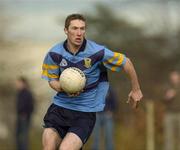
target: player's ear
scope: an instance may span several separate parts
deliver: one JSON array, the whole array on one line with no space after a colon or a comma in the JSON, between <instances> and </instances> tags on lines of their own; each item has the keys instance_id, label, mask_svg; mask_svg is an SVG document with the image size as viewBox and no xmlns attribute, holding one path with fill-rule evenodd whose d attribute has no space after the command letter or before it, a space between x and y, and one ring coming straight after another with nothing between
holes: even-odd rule
<instances>
[{"instance_id":1,"label":"player's ear","mask_svg":"<svg viewBox=\"0 0 180 150\"><path fill-rule=\"evenodd\" d=\"M64 28L65 35L66 34L68 33L67 28Z\"/></svg>"}]
</instances>

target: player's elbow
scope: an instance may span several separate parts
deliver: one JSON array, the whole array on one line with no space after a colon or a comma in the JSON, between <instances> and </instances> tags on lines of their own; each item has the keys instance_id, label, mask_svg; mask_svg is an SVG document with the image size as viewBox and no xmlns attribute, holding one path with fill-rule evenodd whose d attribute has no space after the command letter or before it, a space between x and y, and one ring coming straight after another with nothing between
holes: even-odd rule
<instances>
[{"instance_id":1,"label":"player's elbow","mask_svg":"<svg viewBox=\"0 0 180 150\"><path fill-rule=\"evenodd\" d=\"M123 68L124 68L125 71L130 70L128 69L132 68L132 63L130 59L130 58L127 57L126 60L126 62Z\"/></svg>"},{"instance_id":2,"label":"player's elbow","mask_svg":"<svg viewBox=\"0 0 180 150\"><path fill-rule=\"evenodd\" d=\"M131 63L131 59L127 57L126 58L126 63Z\"/></svg>"},{"instance_id":3,"label":"player's elbow","mask_svg":"<svg viewBox=\"0 0 180 150\"><path fill-rule=\"evenodd\" d=\"M125 68L130 65L131 61L130 58L126 57L126 62L124 66L124 68Z\"/></svg>"}]
</instances>

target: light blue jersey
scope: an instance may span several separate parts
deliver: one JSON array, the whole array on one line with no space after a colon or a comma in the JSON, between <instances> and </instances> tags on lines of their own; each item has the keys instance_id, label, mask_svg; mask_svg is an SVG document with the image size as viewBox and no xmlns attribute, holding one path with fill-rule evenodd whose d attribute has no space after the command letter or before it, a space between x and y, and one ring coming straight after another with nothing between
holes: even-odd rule
<instances>
[{"instance_id":1,"label":"light blue jersey","mask_svg":"<svg viewBox=\"0 0 180 150\"><path fill-rule=\"evenodd\" d=\"M57 105L68 109L80 111L85 112L94 112L103 111L105 104L105 99L109 86L107 76L107 72L106 68L107 68L113 71L120 71L122 66L126 63L126 59L125 55L121 54L122 53L113 52L105 47L97 44L93 41L85 40L84 41L81 47L76 55L73 55L67 48L67 39L65 42L55 45L47 54L44 60L42 70L43 68L42 74L42 78L43 78L49 81L55 80L59 80L60 75L63 70L69 67L77 67L83 71L87 79L85 88L83 92L79 96L75 97L69 97L65 92L60 92L55 95L53 99L53 103Z\"/></svg>"}]
</instances>

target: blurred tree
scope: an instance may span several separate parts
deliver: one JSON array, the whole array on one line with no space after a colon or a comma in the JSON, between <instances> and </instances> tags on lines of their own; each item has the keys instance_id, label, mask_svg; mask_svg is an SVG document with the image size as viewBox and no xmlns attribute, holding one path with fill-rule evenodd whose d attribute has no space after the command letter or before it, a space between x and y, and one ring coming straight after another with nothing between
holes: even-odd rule
<instances>
[{"instance_id":1,"label":"blurred tree","mask_svg":"<svg viewBox=\"0 0 180 150\"><path fill-rule=\"evenodd\" d=\"M142 36L142 34L141 29L137 27L132 25L126 20L120 17L121 14L116 15L111 9L104 5L100 4L96 5L96 11L95 16L93 16L87 15L88 19L88 31L87 33L89 37L91 37L96 41L102 43L106 43L106 45L111 46L111 48L115 49L119 49L120 44L123 49L123 43L132 43L130 42Z\"/></svg>"}]
</instances>

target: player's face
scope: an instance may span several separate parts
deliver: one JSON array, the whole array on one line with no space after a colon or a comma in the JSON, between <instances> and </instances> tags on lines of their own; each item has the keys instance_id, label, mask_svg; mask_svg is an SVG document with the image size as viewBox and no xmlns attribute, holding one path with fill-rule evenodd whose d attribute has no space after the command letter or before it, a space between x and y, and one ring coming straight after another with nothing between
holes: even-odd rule
<instances>
[{"instance_id":1,"label":"player's face","mask_svg":"<svg viewBox=\"0 0 180 150\"><path fill-rule=\"evenodd\" d=\"M85 32L86 26L84 21L80 20L72 20L70 23L69 27L67 28L65 28L65 32L67 36L68 40L73 46L77 46L78 47L82 45L84 37L85 37Z\"/></svg>"}]
</instances>

